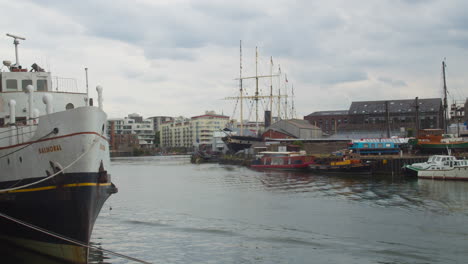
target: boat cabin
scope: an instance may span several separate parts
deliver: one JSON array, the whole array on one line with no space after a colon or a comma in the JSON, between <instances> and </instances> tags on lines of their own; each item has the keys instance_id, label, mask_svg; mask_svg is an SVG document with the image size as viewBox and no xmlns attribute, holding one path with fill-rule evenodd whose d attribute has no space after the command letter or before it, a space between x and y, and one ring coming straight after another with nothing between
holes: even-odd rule
<instances>
[{"instance_id":1,"label":"boat cabin","mask_svg":"<svg viewBox=\"0 0 468 264\"><path fill-rule=\"evenodd\" d=\"M314 159L310 156L307 156L304 151L298 152L283 152L266 151L260 152L257 156L257 160L253 161L253 165L285 165L304 164L309 163Z\"/></svg>"},{"instance_id":2,"label":"boat cabin","mask_svg":"<svg viewBox=\"0 0 468 264\"><path fill-rule=\"evenodd\" d=\"M91 100L88 101L88 97L87 93L79 92L76 86L76 81L71 79L61 78L54 78L55 83L52 82L51 73L46 71L35 63L31 65L31 70L22 67L18 61L18 48L19 40L24 40L24 38L8 34L6 34L14 39L16 58L16 63L6 60L3 61L3 67L0 72L0 127L8 125L24 125L28 124L33 125L39 116L72 109L83 106L92 105ZM32 86L32 89L27 87Z\"/></svg>"},{"instance_id":3,"label":"boat cabin","mask_svg":"<svg viewBox=\"0 0 468 264\"><path fill-rule=\"evenodd\" d=\"M69 90L77 90L75 81L63 82L59 81L65 78L55 78L55 88L53 88L52 78L50 72L40 71L28 71L25 69L10 69L10 72L0 72L0 127L10 124L11 102L14 101L15 113L15 124L20 125L25 124L27 120L36 117L47 114L47 104L50 104L49 111L54 112L69 110L77 107L86 106L88 102L88 97L86 93L80 92L70 92ZM32 87L31 96L27 88L30 84ZM30 101L32 97L32 101L30 105Z\"/></svg>"},{"instance_id":4,"label":"boat cabin","mask_svg":"<svg viewBox=\"0 0 468 264\"><path fill-rule=\"evenodd\" d=\"M41 92L48 92L51 87L51 80L50 73L46 72L25 72L4 72L0 73L1 82L0 83L0 92L25 92L28 85L33 85L34 91Z\"/></svg>"},{"instance_id":5,"label":"boat cabin","mask_svg":"<svg viewBox=\"0 0 468 264\"><path fill-rule=\"evenodd\" d=\"M357 153L363 155L377 155L394 154L398 154L400 151L400 147L396 144L393 142L366 142L360 141L358 142L354 142L350 145L348 149L354 151L352 152Z\"/></svg>"}]
</instances>

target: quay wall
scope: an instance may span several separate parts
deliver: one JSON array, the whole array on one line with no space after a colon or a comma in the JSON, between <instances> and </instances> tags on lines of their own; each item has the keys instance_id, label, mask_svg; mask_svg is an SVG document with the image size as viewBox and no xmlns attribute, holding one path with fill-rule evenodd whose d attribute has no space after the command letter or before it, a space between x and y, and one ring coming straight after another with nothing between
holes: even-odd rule
<instances>
[{"instance_id":1,"label":"quay wall","mask_svg":"<svg viewBox=\"0 0 468 264\"><path fill-rule=\"evenodd\" d=\"M371 163L372 173L376 175L403 176L402 168L404 165L427 161L428 156L364 156L360 156L354 155L353 158L359 158L366 162ZM216 161L220 164L225 164L245 166L250 166L255 157L252 155L237 156L233 155L223 155ZM329 158L323 157L316 157L319 159L327 159ZM337 157L333 158L337 160Z\"/></svg>"}]
</instances>

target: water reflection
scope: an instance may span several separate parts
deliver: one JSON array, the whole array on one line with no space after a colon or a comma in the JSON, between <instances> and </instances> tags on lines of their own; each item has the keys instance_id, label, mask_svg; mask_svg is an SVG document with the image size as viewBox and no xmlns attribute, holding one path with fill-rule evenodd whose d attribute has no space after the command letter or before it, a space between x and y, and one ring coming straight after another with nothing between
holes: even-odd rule
<instances>
[{"instance_id":1,"label":"water reflection","mask_svg":"<svg viewBox=\"0 0 468 264\"><path fill-rule=\"evenodd\" d=\"M89 264L108 264L112 263L107 261L110 259L103 251L102 251L98 249L102 249L101 244L102 243L95 243L91 242L90 245L94 247L96 247L89 250L89 259L88 257Z\"/></svg>"},{"instance_id":2,"label":"water reflection","mask_svg":"<svg viewBox=\"0 0 468 264\"><path fill-rule=\"evenodd\" d=\"M418 183L419 194L426 199L434 203L433 207L442 207L449 212L460 212L464 213L468 215L468 182L452 181L447 181L424 179L419 179L417 183Z\"/></svg>"},{"instance_id":3,"label":"water reflection","mask_svg":"<svg viewBox=\"0 0 468 264\"><path fill-rule=\"evenodd\" d=\"M367 203L371 205L386 207L397 207L405 209L427 210L438 211L442 213L449 212L466 212L468 208L468 182L423 180L414 178L393 178L389 176L375 176L359 174L343 174L323 175L306 172L276 171L255 171L253 175L264 188L269 191L288 193L308 193L312 196L317 197L327 197Z\"/></svg>"},{"instance_id":4,"label":"water reflection","mask_svg":"<svg viewBox=\"0 0 468 264\"><path fill-rule=\"evenodd\" d=\"M312 258L316 263L462 263L468 254L458 249L466 247L466 233L461 223L467 220L468 183L433 181L363 175L324 175L305 172L256 171L240 166L209 164L192 165L186 157L150 157L146 158L126 158L114 159L112 174L120 190L119 194L111 197L107 204L114 210L103 210L98 219L92 240L101 243L104 248L157 263L310 263ZM118 258L97 252L90 259L91 263L128 263Z\"/></svg>"}]
</instances>

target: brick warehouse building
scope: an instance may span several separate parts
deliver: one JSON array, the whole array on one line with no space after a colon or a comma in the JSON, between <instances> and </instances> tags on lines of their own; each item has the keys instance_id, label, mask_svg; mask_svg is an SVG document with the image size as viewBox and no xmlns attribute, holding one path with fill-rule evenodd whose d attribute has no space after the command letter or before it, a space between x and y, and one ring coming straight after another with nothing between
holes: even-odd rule
<instances>
[{"instance_id":1,"label":"brick warehouse building","mask_svg":"<svg viewBox=\"0 0 468 264\"><path fill-rule=\"evenodd\" d=\"M352 102L348 111L324 111L316 112L304 117L304 119L321 128L326 133L330 135L342 132L358 131L386 131L388 128L394 136L399 131L412 129L416 130L416 117L418 112L420 129L437 128L442 128L443 124L443 112L442 99L438 98L431 98L427 99L419 99L416 106L416 99L373 101L368 101Z\"/></svg>"},{"instance_id":2,"label":"brick warehouse building","mask_svg":"<svg viewBox=\"0 0 468 264\"><path fill-rule=\"evenodd\" d=\"M309 123L322 129L323 132L329 135L331 134L335 134L335 131L340 131L347 124L348 120L348 110L337 110L335 111L318 111L310 114L304 117Z\"/></svg>"}]
</instances>

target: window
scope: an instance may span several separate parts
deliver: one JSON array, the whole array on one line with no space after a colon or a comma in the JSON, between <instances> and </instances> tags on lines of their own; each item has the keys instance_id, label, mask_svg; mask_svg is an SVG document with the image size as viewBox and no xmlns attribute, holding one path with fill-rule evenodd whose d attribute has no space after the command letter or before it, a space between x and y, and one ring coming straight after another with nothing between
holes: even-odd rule
<instances>
[{"instance_id":1,"label":"window","mask_svg":"<svg viewBox=\"0 0 468 264\"><path fill-rule=\"evenodd\" d=\"M363 143L363 148L369 148L369 144L365 143L364 145Z\"/></svg>"},{"instance_id":2,"label":"window","mask_svg":"<svg viewBox=\"0 0 468 264\"><path fill-rule=\"evenodd\" d=\"M383 148L383 143L378 143L378 148Z\"/></svg>"},{"instance_id":3,"label":"window","mask_svg":"<svg viewBox=\"0 0 468 264\"><path fill-rule=\"evenodd\" d=\"M391 146L391 144L390 143L386 143L385 146L386 148L390 148Z\"/></svg>"},{"instance_id":4,"label":"window","mask_svg":"<svg viewBox=\"0 0 468 264\"><path fill-rule=\"evenodd\" d=\"M9 79L7 80L6 81L6 89L9 90L16 90L18 89L18 85L17 80L13 79Z\"/></svg>"},{"instance_id":5,"label":"window","mask_svg":"<svg viewBox=\"0 0 468 264\"><path fill-rule=\"evenodd\" d=\"M39 91L43 92L48 91L47 80L37 80L37 91Z\"/></svg>"},{"instance_id":6,"label":"window","mask_svg":"<svg viewBox=\"0 0 468 264\"><path fill-rule=\"evenodd\" d=\"M27 85L32 85L32 80L22 80L22 90L26 90Z\"/></svg>"}]
</instances>

